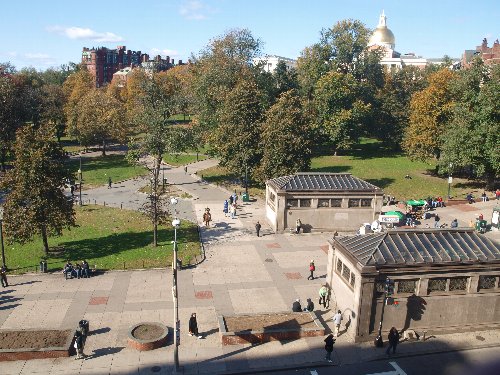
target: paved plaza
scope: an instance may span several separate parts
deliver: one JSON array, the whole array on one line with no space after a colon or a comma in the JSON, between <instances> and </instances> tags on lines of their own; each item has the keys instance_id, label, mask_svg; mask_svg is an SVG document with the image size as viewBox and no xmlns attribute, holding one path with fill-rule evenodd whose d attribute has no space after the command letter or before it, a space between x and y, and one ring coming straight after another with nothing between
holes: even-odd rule
<instances>
[{"instance_id":1,"label":"paved plaza","mask_svg":"<svg viewBox=\"0 0 500 375\"><path fill-rule=\"evenodd\" d=\"M259 313L290 311L292 302L298 297L304 303L310 296L317 305L318 291L325 277L329 234L274 235L264 219L264 207L261 200L242 204L236 219L225 217L222 211L222 202L230 195L227 191L204 183L194 173L214 164L211 159L188 166L188 175L180 167L166 170L169 181L193 196L192 200L184 200L179 206L179 216L184 219L195 218L200 224L202 213L207 206L211 209L213 220L211 228L201 228L207 260L193 268L179 271L179 309L181 324L179 355L183 374L251 373L266 369L300 366L325 366L323 337L306 338L289 342L276 341L264 344L222 346L216 317L226 314ZM10 286L0 291L0 329L74 329L80 319L89 320L91 333L85 348L88 359L84 361L67 358L6 362L0 364L0 374L171 374L173 367L173 345L147 352L139 352L126 347L128 328L140 322L158 322L173 327L172 274L170 269L107 272L88 279L65 279L61 273L42 275L37 274L9 277ZM404 343L398 348L400 355L416 355L424 353L500 345L498 331L443 335L423 342ZM355 346L348 330L339 337L335 347L333 365L342 365L385 358L384 350L375 348L370 343ZM132 180L117 184L115 189L101 188L85 192L87 199L102 197L100 189L107 194L108 204L132 208L143 196L134 192L140 181ZM461 212L459 206L438 212L445 223L456 215L463 224L482 211L491 210L493 202L475 204L473 209ZM203 340L186 335L188 319L193 312L197 312L198 324ZM316 305L321 320L329 325L335 306L325 310ZM313 258L316 265L315 280L308 281L308 265ZM256 237L253 226L258 219L263 225L261 238Z\"/></svg>"}]
</instances>

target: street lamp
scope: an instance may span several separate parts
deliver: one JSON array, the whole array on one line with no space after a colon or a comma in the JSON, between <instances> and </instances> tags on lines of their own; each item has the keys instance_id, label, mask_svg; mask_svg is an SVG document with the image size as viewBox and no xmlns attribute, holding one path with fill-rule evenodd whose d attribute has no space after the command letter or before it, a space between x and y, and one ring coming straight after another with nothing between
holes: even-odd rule
<instances>
[{"instance_id":1,"label":"street lamp","mask_svg":"<svg viewBox=\"0 0 500 375\"><path fill-rule=\"evenodd\" d=\"M83 182L82 175L82 159L81 154L79 158L80 164L80 166L78 170L79 182L79 205L82 206L82 180Z\"/></svg>"},{"instance_id":2,"label":"street lamp","mask_svg":"<svg viewBox=\"0 0 500 375\"><path fill-rule=\"evenodd\" d=\"M179 369L179 364L178 349L180 338L180 324L178 314L178 302L177 279L177 263L178 265L177 256L177 229L180 225L180 221L176 216L172 221L172 225L174 228L173 255L173 279L172 292L174 307L174 355L175 373L177 373ZM173 196L170 201L172 205L176 205L179 201Z\"/></svg>"},{"instance_id":3,"label":"street lamp","mask_svg":"<svg viewBox=\"0 0 500 375\"><path fill-rule=\"evenodd\" d=\"M1 250L2 262L2 266L6 268L5 255L4 243L3 236L3 214L4 210L3 206L0 206L0 236Z\"/></svg>"}]
</instances>

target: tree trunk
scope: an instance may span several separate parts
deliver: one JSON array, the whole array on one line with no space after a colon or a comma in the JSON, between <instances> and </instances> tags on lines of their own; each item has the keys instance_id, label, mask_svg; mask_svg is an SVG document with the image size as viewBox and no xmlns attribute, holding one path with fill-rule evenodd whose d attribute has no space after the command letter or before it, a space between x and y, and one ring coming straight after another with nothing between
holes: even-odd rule
<instances>
[{"instance_id":1,"label":"tree trunk","mask_svg":"<svg viewBox=\"0 0 500 375\"><path fill-rule=\"evenodd\" d=\"M106 156L106 142L104 139L102 142L102 156Z\"/></svg>"},{"instance_id":2,"label":"tree trunk","mask_svg":"<svg viewBox=\"0 0 500 375\"><path fill-rule=\"evenodd\" d=\"M5 166L6 154L5 149L2 149L0 155L0 171L5 172Z\"/></svg>"},{"instance_id":3,"label":"tree trunk","mask_svg":"<svg viewBox=\"0 0 500 375\"><path fill-rule=\"evenodd\" d=\"M42 225L41 230L42 238L44 247L45 255L48 256L49 249L47 237L46 226L44 225Z\"/></svg>"}]
</instances>

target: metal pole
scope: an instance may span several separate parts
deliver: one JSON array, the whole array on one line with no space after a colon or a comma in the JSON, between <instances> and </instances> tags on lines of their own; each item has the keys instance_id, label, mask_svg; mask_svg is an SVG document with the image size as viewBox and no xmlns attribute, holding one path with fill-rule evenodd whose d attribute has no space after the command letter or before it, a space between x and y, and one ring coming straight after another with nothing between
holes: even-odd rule
<instances>
[{"instance_id":1,"label":"metal pole","mask_svg":"<svg viewBox=\"0 0 500 375\"><path fill-rule=\"evenodd\" d=\"M178 350L180 334L180 324L178 316L178 305L177 282L177 227L178 226L174 225L174 236L173 269L173 285L172 289L174 306L174 362L175 366L174 373L177 373L179 370L179 363Z\"/></svg>"},{"instance_id":2,"label":"metal pole","mask_svg":"<svg viewBox=\"0 0 500 375\"><path fill-rule=\"evenodd\" d=\"M2 263L3 267L7 268L6 267L5 254L4 246L3 233L3 221L4 220L0 219L0 239L1 247Z\"/></svg>"},{"instance_id":3,"label":"metal pole","mask_svg":"<svg viewBox=\"0 0 500 375\"><path fill-rule=\"evenodd\" d=\"M80 163L79 176L80 183L79 184L79 205L82 206L82 171L82 159L81 154L79 158Z\"/></svg>"},{"instance_id":4,"label":"metal pole","mask_svg":"<svg viewBox=\"0 0 500 375\"><path fill-rule=\"evenodd\" d=\"M245 192L248 198L248 167L246 162L245 167Z\"/></svg>"}]
</instances>

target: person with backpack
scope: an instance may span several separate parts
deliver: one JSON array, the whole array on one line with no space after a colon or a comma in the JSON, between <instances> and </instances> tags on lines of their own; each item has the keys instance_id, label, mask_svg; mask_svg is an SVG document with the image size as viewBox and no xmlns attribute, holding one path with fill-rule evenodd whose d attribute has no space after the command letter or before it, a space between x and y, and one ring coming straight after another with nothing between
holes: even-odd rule
<instances>
[{"instance_id":1,"label":"person with backpack","mask_svg":"<svg viewBox=\"0 0 500 375\"><path fill-rule=\"evenodd\" d=\"M84 337L81 331L80 330L76 330L74 338L75 339L74 344L77 353L77 357L74 359L85 359L87 356L83 353L84 347Z\"/></svg>"},{"instance_id":2,"label":"person with backpack","mask_svg":"<svg viewBox=\"0 0 500 375\"><path fill-rule=\"evenodd\" d=\"M259 221L257 221L257 223L255 225L256 233L258 238L260 235L261 225Z\"/></svg>"},{"instance_id":3,"label":"person with backpack","mask_svg":"<svg viewBox=\"0 0 500 375\"><path fill-rule=\"evenodd\" d=\"M307 279L310 280L314 280L314 275L315 267L314 260L311 260L309 267L310 274Z\"/></svg>"},{"instance_id":4,"label":"person with backpack","mask_svg":"<svg viewBox=\"0 0 500 375\"><path fill-rule=\"evenodd\" d=\"M329 334L324 341L325 343L325 349L326 353L325 360L326 360L331 363L332 362L331 358L331 354L333 351L333 346L336 340L334 338L332 334Z\"/></svg>"}]
</instances>

